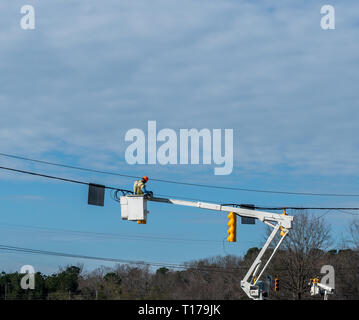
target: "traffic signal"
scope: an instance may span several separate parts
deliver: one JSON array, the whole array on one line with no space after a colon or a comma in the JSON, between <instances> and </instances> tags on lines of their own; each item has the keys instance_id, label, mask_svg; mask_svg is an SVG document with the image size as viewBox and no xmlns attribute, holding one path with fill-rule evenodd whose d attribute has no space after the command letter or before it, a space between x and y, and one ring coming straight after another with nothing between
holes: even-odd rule
<instances>
[{"instance_id":1,"label":"traffic signal","mask_svg":"<svg viewBox=\"0 0 359 320\"><path fill-rule=\"evenodd\" d=\"M257 219L250 217L241 217L241 224L255 224L255 220ZM251 210L255 210L255 205L253 204L240 204L240 208Z\"/></svg>"},{"instance_id":2,"label":"traffic signal","mask_svg":"<svg viewBox=\"0 0 359 320\"><path fill-rule=\"evenodd\" d=\"M279 291L279 279L277 275L274 280L274 290L275 292Z\"/></svg>"},{"instance_id":3,"label":"traffic signal","mask_svg":"<svg viewBox=\"0 0 359 320\"><path fill-rule=\"evenodd\" d=\"M287 233L283 230L285 230L281 225L280 227L280 231L281 229L280 236L282 237ZM284 213L281 215L287 215L286 210L287 209L284 209Z\"/></svg>"},{"instance_id":4,"label":"traffic signal","mask_svg":"<svg viewBox=\"0 0 359 320\"><path fill-rule=\"evenodd\" d=\"M104 206L105 188L105 186L96 184L89 183L88 196L88 204L91 205L100 206Z\"/></svg>"},{"instance_id":5,"label":"traffic signal","mask_svg":"<svg viewBox=\"0 0 359 320\"><path fill-rule=\"evenodd\" d=\"M311 279L311 282L314 284L318 284L319 283L319 279L318 278L315 278Z\"/></svg>"},{"instance_id":6,"label":"traffic signal","mask_svg":"<svg viewBox=\"0 0 359 320\"><path fill-rule=\"evenodd\" d=\"M237 216L234 212L230 212L228 215L228 220L229 218L228 225L228 236L227 238L228 242L236 242L236 230L237 220Z\"/></svg>"}]
</instances>

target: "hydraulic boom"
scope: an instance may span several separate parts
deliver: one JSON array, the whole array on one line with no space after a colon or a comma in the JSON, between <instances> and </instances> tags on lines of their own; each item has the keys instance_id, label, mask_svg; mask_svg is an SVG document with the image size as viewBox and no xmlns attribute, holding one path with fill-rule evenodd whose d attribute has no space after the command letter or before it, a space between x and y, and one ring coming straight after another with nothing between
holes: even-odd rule
<instances>
[{"instance_id":1,"label":"hydraulic boom","mask_svg":"<svg viewBox=\"0 0 359 320\"><path fill-rule=\"evenodd\" d=\"M271 260L282 242L292 227L293 217L285 214L281 214L235 207L211 203L189 201L173 199L152 197L148 197L141 195L129 195L121 197L121 214L123 219L130 220L145 221L147 218L147 201L166 203L170 204L194 207L209 210L228 212L233 212L239 216L244 217L257 219L270 226L273 230L269 237L243 279L240 284L242 288L249 298L256 300L261 300L267 297L262 285L263 283L259 280ZM280 232L280 239L276 245L271 255L262 268L262 257L275 237L278 232Z\"/></svg>"}]
</instances>

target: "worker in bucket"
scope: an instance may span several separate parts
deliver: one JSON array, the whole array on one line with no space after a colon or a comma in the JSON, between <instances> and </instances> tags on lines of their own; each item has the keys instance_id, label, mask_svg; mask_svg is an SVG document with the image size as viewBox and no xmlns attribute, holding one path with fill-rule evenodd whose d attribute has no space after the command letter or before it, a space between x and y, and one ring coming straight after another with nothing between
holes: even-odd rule
<instances>
[{"instance_id":1,"label":"worker in bucket","mask_svg":"<svg viewBox=\"0 0 359 320\"><path fill-rule=\"evenodd\" d=\"M134 186L134 194L138 194L139 195L143 194L151 196L153 195L152 191L147 191L145 185L148 181L149 180L147 176L143 176L142 179L135 181Z\"/></svg>"}]
</instances>

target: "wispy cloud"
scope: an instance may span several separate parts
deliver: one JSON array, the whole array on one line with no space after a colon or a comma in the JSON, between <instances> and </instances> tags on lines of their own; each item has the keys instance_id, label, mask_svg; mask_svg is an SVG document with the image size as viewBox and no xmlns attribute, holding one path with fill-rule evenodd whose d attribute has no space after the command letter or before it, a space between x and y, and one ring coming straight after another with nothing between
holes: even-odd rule
<instances>
[{"instance_id":1,"label":"wispy cloud","mask_svg":"<svg viewBox=\"0 0 359 320\"><path fill-rule=\"evenodd\" d=\"M25 32L18 26L20 2L1 3L1 12L5 17L0 34L0 67L2 71L0 78L0 149L15 153L40 156L53 151L78 156L82 162L96 165L101 162L113 165L124 158L124 133L134 127L145 129L148 120L156 120L160 128L235 128L236 134L237 165L250 171L270 171L281 165L299 173L329 173L359 174L358 97L357 89L359 44L357 40L359 28L354 12L358 12L358 1L334 1L333 5L337 8L337 30L327 31L320 30L320 4L308 0L285 4L266 1L159 1L141 1L74 2L71 6L59 1L35 3L37 22L35 32Z\"/></svg>"}]
</instances>

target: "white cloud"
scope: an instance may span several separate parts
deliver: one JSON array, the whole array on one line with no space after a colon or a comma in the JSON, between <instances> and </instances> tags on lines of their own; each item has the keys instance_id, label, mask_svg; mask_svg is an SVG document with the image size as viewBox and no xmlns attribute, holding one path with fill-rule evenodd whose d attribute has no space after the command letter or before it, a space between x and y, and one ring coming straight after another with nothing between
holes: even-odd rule
<instances>
[{"instance_id":1,"label":"white cloud","mask_svg":"<svg viewBox=\"0 0 359 320\"><path fill-rule=\"evenodd\" d=\"M62 1L36 2L36 30L31 33L18 28L18 2L2 3L0 8L7 18L1 23L0 75L0 150L12 153L41 156L45 152L57 151L80 156L82 163L100 156L112 164L124 155L124 135L127 130L137 127L145 129L149 120L156 120L160 128L234 128L236 132L235 146L240 167L255 171L271 171L274 167L283 165L297 172L358 174L359 142L357 131L358 107L358 25L355 21L359 4L355 1L332 3L337 9L337 29L332 31L320 30L320 7L318 3L298 1L284 4L274 4L268 1L152 1L75 1L65 5Z\"/></svg>"}]
</instances>

